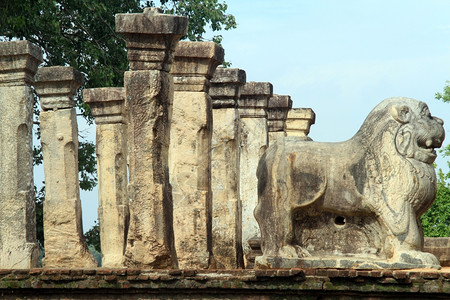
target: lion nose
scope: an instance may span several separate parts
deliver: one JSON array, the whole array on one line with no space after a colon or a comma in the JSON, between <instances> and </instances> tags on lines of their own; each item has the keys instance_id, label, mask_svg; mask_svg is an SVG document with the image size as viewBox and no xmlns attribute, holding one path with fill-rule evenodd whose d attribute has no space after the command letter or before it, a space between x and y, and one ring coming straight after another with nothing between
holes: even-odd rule
<instances>
[{"instance_id":1,"label":"lion nose","mask_svg":"<svg viewBox=\"0 0 450 300\"><path fill-rule=\"evenodd\" d=\"M443 123L445 122L441 119L437 117L434 117L435 120L441 125L445 124Z\"/></svg>"}]
</instances>

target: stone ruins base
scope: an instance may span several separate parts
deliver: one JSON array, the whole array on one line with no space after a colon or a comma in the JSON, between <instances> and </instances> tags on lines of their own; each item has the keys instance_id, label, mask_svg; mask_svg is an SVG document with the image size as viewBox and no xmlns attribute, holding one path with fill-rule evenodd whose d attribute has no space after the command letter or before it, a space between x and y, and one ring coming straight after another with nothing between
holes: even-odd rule
<instances>
[{"instance_id":1,"label":"stone ruins base","mask_svg":"<svg viewBox=\"0 0 450 300\"><path fill-rule=\"evenodd\" d=\"M426 268L440 269L440 265L412 264L404 262L389 262L385 260L379 260L359 259L355 257L331 257L323 258L317 257L297 258L293 259L276 257L268 257L260 256L255 258L255 268L259 269L276 268L332 268L355 269L359 270L364 269L403 269Z\"/></svg>"},{"instance_id":2,"label":"stone ruins base","mask_svg":"<svg viewBox=\"0 0 450 300\"><path fill-rule=\"evenodd\" d=\"M0 270L0 294L2 299L163 299L284 299L436 299L448 299L450 295L450 268L444 268L440 270L428 269L402 270L366 270L344 269L304 269L246 270L149 270L133 269L42 269L20 270Z\"/></svg>"}]
</instances>

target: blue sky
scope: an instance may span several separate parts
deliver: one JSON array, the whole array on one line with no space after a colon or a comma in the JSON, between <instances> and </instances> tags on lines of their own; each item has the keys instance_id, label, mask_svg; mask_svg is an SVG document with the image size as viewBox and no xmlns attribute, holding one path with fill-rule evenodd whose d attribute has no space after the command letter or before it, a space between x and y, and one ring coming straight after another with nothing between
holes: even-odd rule
<instances>
[{"instance_id":1,"label":"blue sky","mask_svg":"<svg viewBox=\"0 0 450 300\"><path fill-rule=\"evenodd\" d=\"M235 16L238 24L237 29L222 33L227 60L232 62L232 67L244 69L247 73L247 81L268 81L274 84L274 93L290 95L294 102L294 107L310 107L316 112L316 124L312 126L310 136L317 141L340 141L353 137L369 112L383 99L394 96L411 97L428 103L432 114L441 118L446 122L447 145L450 140L450 104L444 104L434 99L434 94L442 90L446 80L450 80L450 1L426 0L395 0L385 1L357 0L314 0L305 1L227 0L228 12ZM97 190L90 193L82 192L84 230L89 229L96 218L97 206ZM438 167L445 167L445 160L438 159ZM92 137L95 130L90 128Z\"/></svg>"},{"instance_id":2,"label":"blue sky","mask_svg":"<svg viewBox=\"0 0 450 300\"><path fill-rule=\"evenodd\" d=\"M439 116L450 126L450 104L444 104L434 99L434 94L442 90L446 80L450 80L450 20L448 16L450 1L378 1L362 0L356 1L344 0L336 1L326 0L304 1L249 1L227 0L228 11L235 16L238 23L237 29L222 33L226 59L232 62L232 67L243 68L247 73L247 81L268 81L274 84L274 93L291 95L295 107L311 107L316 113L316 124L312 126L310 136L316 141L340 141L350 138L358 130L368 113L385 98L396 96L410 97L427 102L433 115Z\"/></svg>"}]
</instances>

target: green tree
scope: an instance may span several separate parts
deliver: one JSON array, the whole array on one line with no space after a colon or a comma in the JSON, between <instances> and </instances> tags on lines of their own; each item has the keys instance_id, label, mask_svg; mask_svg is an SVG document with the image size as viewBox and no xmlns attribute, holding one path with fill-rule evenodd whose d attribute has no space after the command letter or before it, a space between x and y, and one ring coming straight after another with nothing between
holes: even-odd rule
<instances>
[{"instance_id":1,"label":"green tree","mask_svg":"<svg viewBox=\"0 0 450 300\"><path fill-rule=\"evenodd\" d=\"M83 102L81 90L85 88L123 86L123 72L128 69L128 63L125 44L124 40L115 31L115 14L120 13L141 12L144 6L155 6L154 1L121 0L1 0L0 5L0 40L26 39L40 46L44 52L44 66L64 65L71 66L85 74L86 82L75 97L80 112L90 125L93 121L89 106ZM227 5L219 0L164 0L157 3L162 6L165 13L172 13L187 16L190 22L186 38L195 41L203 40L208 25L212 32L223 29L228 30L236 27L235 17L226 13ZM80 188L90 190L97 185L95 155L95 146L92 141L81 138L79 145L79 156ZM42 208L45 195L45 187L36 190L37 220L39 241L43 246L42 213ZM39 125L39 104L36 96L35 107L35 134L40 138ZM34 148L34 162L37 166L42 163L42 154L40 146ZM210 39L219 43L222 39L219 34Z\"/></svg>"},{"instance_id":2,"label":"green tree","mask_svg":"<svg viewBox=\"0 0 450 300\"><path fill-rule=\"evenodd\" d=\"M435 94L435 98L444 102L445 103L450 103L450 81L447 81L442 93L439 93L439 92ZM450 142L449 144L439 151L445 157L449 157L450 159ZM449 172L443 176L447 180L449 180L450 178L450 160L446 162L448 163Z\"/></svg>"},{"instance_id":3,"label":"green tree","mask_svg":"<svg viewBox=\"0 0 450 300\"><path fill-rule=\"evenodd\" d=\"M92 245L97 252L101 253L100 233L100 228L98 222L95 222L95 223L92 228L85 233L84 236L87 243L87 244Z\"/></svg>"},{"instance_id":4,"label":"green tree","mask_svg":"<svg viewBox=\"0 0 450 300\"><path fill-rule=\"evenodd\" d=\"M450 236L450 184L446 182L444 173L440 169L438 172L438 188L436 197L435 201L428 211L421 217L421 221L425 237L446 237Z\"/></svg>"},{"instance_id":5,"label":"green tree","mask_svg":"<svg viewBox=\"0 0 450 300\"><path fill-rule=\"evenodd\" d=\"M442 101L446 103L449 103L450 101L450 81L446 81L446 85L444 86L443 91L442 93L438 92L435 94L435 98Z\"/></svg>"},{"instance_id":6,"label":"green tree","mask_svg":"<svg viewBox=\"0 0 450 300\"><path fill-rule=\"evenodd\" d=\"M438 171L438 188L435 201L428 211L421 217L421 221L425 236L430 237L450 237L450 182L449 184L450 176L450 171L445 174L440 168ZM450 81L447 81L442 93L436 93L435 98L446 103L450 103ZM445 157L450 157L450 143L439 151ZM450 161L447 161L448 166L450 170Z\"/></svg>"},{"instance_id":7,"label":"green tree","mask_svg":"<svg viewBox=\"0 0 450 300\"><path fill-rule=\"evenodd\" d=\"M208 25L212 31L229 30L237 27L234 15L225 13L228 7L226 3L221 3L216 0L160 0L159 3L163 9L164 13L186 16L189 18L189 29L186 38L192 41L202 41ZM222 40L222 35L214 35L210 40L220 44ZM153 6L156 4L152 1L147 1L147 6Z\"/></svg>"}]
</instances>

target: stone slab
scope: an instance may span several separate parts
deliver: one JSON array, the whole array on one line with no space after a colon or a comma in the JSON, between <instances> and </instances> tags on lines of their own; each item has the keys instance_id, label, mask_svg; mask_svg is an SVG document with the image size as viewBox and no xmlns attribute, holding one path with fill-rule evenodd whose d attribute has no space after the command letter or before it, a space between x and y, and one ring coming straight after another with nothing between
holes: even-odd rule
<instances>
[{"instance_id":1,"label":"stone slab","mask_svg":"<svg viewBox=\"0 0 450 300\"><path fill-rule=\"evenodd\" d=\"M265 82L248 82L241 87L240 93L240 97L238 100L239 113L241 118L249 118L253 117L258 118L267 118L267 111L268 99L272 96L273 92L273 87L271 83Z\"/></svg>"},{"instance_id":2,"label":"stone slab","mask_svg":"<svg viewBox=\"0 0 450 300\"><path fill-rule=\"evenodd\" d=\"M83 89L83 98L85 102L91 107L92 114L95 118L96 125L97 124L127 123L126 113L124 89L116 87L109 87L105 88Z\"/></svg>"},{"instance_id":3,"label":"stone slab","mask_svg":"<svg viewBox=\"0 0 450 300\"><path fill-rule=\"evenodd\" d=\"M240 96L240 88L245 84L246 80L246 74L244 70L235 68L222 68L220 67L215 70L212 80L211 78L211 86L209 91L212 101L213 109L218 108L237 108L237 101Z\"/></svg>"},{"instance_id":4,"label":"stone slab","mask_svg":"<svg viewBox=\"0 0 450 300\"><path fill-rule=\"evenodd\" d=\"M43 61L43 57L42 50L37 46L26 40L20 41L0 42L0 86L10 86L28 84L32 84L34 80L34 75L38 69L38 65Z\"/></svg>"},{"instance_id":5,"label":"stone slab","mask_svg":"<svg viewBox=\"0 0 450 300\"><path fill-rule=\"evenodd\" d=\"M287 136L298 136L303 137L308 135L310 130L310 126L315 123L315 115L314 111L310 108L292 108L288 113L285 124L285 128Z\"/></svg>"},{"instance_id":6,"label":"stone slab","mask_svg":"<svg viewBox=\"0 0 450 300\"><path fill-rule=\"evenodd\" d=\"M145 8L144 13L122 14L116 14L116 31L124 36L128 50L128 59L130 63L130 70L144 70L148 69L162 70L170 72L174 52L179 39L187 33L188 21L187 17L162 14L160 9L154 8Z\"/></svg>"},{"instance_id":7,"label":"stone slab","mask_svg":"<svg viewBox=\"0 0 450 300\"><path fill-rule=\"evenodd\" d=\"M174 54L175 58L171 71L174 77L175 91L209 92L210 80L217 66L224 62L224 49L216 43L210 42L196 42L180 41L178 44Z\"/></svg>"},{"instance_id":8,"label":"stone slab","mask_svg":"<svg viewBox=\"0 0 450 300\"><path fill-rule=\"evenodd\" d=\"M74 97L78 89L84 82L84 76L78 71L70 67L58 66L49 67L39 68L35 76L35 81L34 86L39 96L41 106L43 110L59 109L66 108L72 108L75 104L73 97Z\"/></svg>"},{"instance_id":9,"label":"stone slab","mask_svg":"<svg viewBox=\"0 0 450 300\"><path fill-rule=\"evenodd\" d=\"M321 257L294 258L268 257L258 256L255 260L255 268L259 269L274 268L326 268L349 269L361 270L376 269L415 269L419 268L436 269L440 269L441 265L419 264L402 262L389 262L385 260L370 260L362 258L352 257L329 256L325 258Z\"/></svg>"}]
</instances>

